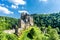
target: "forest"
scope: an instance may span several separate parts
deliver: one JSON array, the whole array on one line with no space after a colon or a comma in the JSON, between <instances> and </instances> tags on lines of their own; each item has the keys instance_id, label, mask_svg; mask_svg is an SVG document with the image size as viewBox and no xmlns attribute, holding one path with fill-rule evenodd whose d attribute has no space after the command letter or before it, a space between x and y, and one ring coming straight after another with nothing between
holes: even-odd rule
<instances>
[{"instance_id":1,"label":"forest","mask_svg":"<svg viewBox=\"0 0 60 40\"><path fill-rule=\"evenodd\" d=\"M14 25L18 25L18 19L9 17L1 16L0 17L0 29L1 31L4 30L12 29L16 26Z\"/></svg>"},{"instance_id":2,"label":"forest","mask_svg":"<svg viewBox=\"0 0 60 40\"><path fill-rule=\"evenodd\" d=\"M2 32L5 30L12 29L16 28L16 25L18 28L18 23L19 19L8 17L0 16L0 40L60 40L60 11L59 13L55 13L47 14L40 14L34 13L36 14L31 14L32 17L33 15L34 22L34 26L32 26L29 28L25 30L23 30L21 35L19 36L18 36L14 34L9 34Z\"/></svg>"}]
</instances>

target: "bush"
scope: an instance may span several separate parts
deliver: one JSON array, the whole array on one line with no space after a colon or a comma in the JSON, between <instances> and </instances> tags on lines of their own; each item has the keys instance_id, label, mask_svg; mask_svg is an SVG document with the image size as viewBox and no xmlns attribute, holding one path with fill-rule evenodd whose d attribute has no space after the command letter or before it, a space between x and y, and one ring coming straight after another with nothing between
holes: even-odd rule
<instances>
[{"instance_id":1,"label":"bush","mask_svg":"<svg viewBox=\"0 0 60 40\"><path fill-rule=\"evenodd\" d=\"M51 27L50 25L46 30L48 32L44 33L41 31L42 30L37 27L31 27L23 31L22 32L21 36L19 36L18 40L59 40L59 36L57 30L52 28Z\"/></svg>"},{"instance_id":2,"label":"bush","mask_svg":"<svg viewBox=\"0 0 60 40\"><path fill-rule=\"evenodd\" d=\"M16 35L14 34L8 34L1 32L0 33L0 40L17 40L18 39Z\"/></svg>"},{"instance_id":3,"label":"bush","mask_svg":"<svg viewBox=\"0 0 60 40\"><path fill-rule=\"evenodd\" d=\"M41 30L37 27L32 27L24 31L23 32L19 38L19 40L42 40L44 35L45 34L42 34Z\"/></svg>"}]
</instances>

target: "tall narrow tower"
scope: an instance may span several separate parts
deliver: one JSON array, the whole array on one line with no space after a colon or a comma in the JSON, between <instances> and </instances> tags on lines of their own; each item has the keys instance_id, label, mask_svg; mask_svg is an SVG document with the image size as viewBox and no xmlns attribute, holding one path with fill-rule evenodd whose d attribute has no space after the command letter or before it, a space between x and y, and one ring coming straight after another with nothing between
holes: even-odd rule
<instances>
[{"instance_id":1,"label":"tall narrow tower","mask_svg":"<svg viewBox=\"0 0 60 40\"><path fill-rule=\"evenodd\" d=\"M33 26L33 17L31 17L27 11L20 11L21 15L21 19L19 20L20 22L19 23L19 27L23 29L30 28L28 27Z\"/></svg>"}]
</instances>

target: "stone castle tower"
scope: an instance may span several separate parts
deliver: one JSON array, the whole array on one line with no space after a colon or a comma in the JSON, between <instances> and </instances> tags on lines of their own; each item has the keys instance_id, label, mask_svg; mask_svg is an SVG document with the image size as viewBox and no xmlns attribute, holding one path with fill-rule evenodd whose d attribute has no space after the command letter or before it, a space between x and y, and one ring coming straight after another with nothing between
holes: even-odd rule
<instances>
[{"instance_id":1,"label":"stone castle tower","mask_svg":"<svg viewBox=\"0 0 60 40\"><path fill-rule=\"evenodd\" d=\"M21 15L18 25L19 29L18 27L18 35L20 31L20 30L24 30L29 28L30 27L34 25L33 21L33 17L29 15L30 14L26 11L21 11Z\"/></svg>"},{"instance_id":2,"label":"stone castle tower","mask_svg":"<svg viewBox=\"0 0 60 40\"><path fill-rule=\"evenodd\" d=\"M27 11L21 11L21 17L19 21L19 28L25 29L31 27L29 26L33 26L33 17L31 17Z\"/></svg>"}]
</instances>

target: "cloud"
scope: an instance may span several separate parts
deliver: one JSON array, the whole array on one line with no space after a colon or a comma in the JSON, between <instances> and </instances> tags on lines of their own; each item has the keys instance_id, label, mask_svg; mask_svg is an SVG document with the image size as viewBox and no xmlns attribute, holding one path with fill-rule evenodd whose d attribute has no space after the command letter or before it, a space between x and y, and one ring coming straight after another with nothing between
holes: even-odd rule
<instances>
[{"instance_id":1,"label":"cloud","mask_svg":"<svg viewBox=\"0 0 60 40\"><path fill-rule=\"evenodd\" d=\"M24 12L27 13L29 12L25 10L21 11L20 10L17 12L22 13Z\"/></svg>"},{"instance_id":2,"label":"cloud","mask_svg":"<svg viewBox=\"0 0 60 40\"><path fill-rule=\"evenodd\" d=\"M4 4L0 4L0 6L4 6Z\"/></svg>"},{"instance_id":3,"label":"cloud","mask_svg":"<svg viewBox=\"0 0 60 40\"><path fill-rule=\"evenodd\" d=\"M38 0L41 2L47 2L49 0Z\"/></svg>"},{"instance_id":4,"label":"cloud","mask_svg":"<svg viewBox=\"0 0 60 40\"><path fill-rule=\"evenodd\" d=\"M21 0L8 0L8 2L13 3L15 5L25 5L27 3L25 1Z\"/></svg>"},{"instance_id":5,"label":"cloud","mask_svg":"<svg viewBox=\"0 0 60 40\"><path fill-rule=\"evenodd\" d=\"M4 2L6 1L10 3L11 3L11 8L16 8L14 9L18 8L18 5L26 5L26 1L22 0L3 0L5 1L1 0ZM8 7L10 6L6 5L4 6Z\"/></svg>"},{"instance_id":6,"label":"cloud","mask_svg":"<svg viewBox=\"0 0 60 40\"><path fill-rule=\"evenodd\" d=\"M0 4L0 6L4 6L9 7L9 6L4 4Z\"/></svg>"},{"instance_id":7,"label":"cloud","mask_svg":"<svg viewBox=\"0 0 60 40\"><path fill-rule=\"evenodd\" d=\"M2 13L9 14L13 14L13 12L9 11L7 8L0 6L0 12Z\"/></svg>"},{"instance_id":8,"label":"cloud","mask_svg":"<svg viewBox=\"0 0 60 40\"><path fill-rule=\"evenodd\" d=\"M11 5L12 8L17 8L19 7L15 5Z\"/></svg>"}]
</instances>

